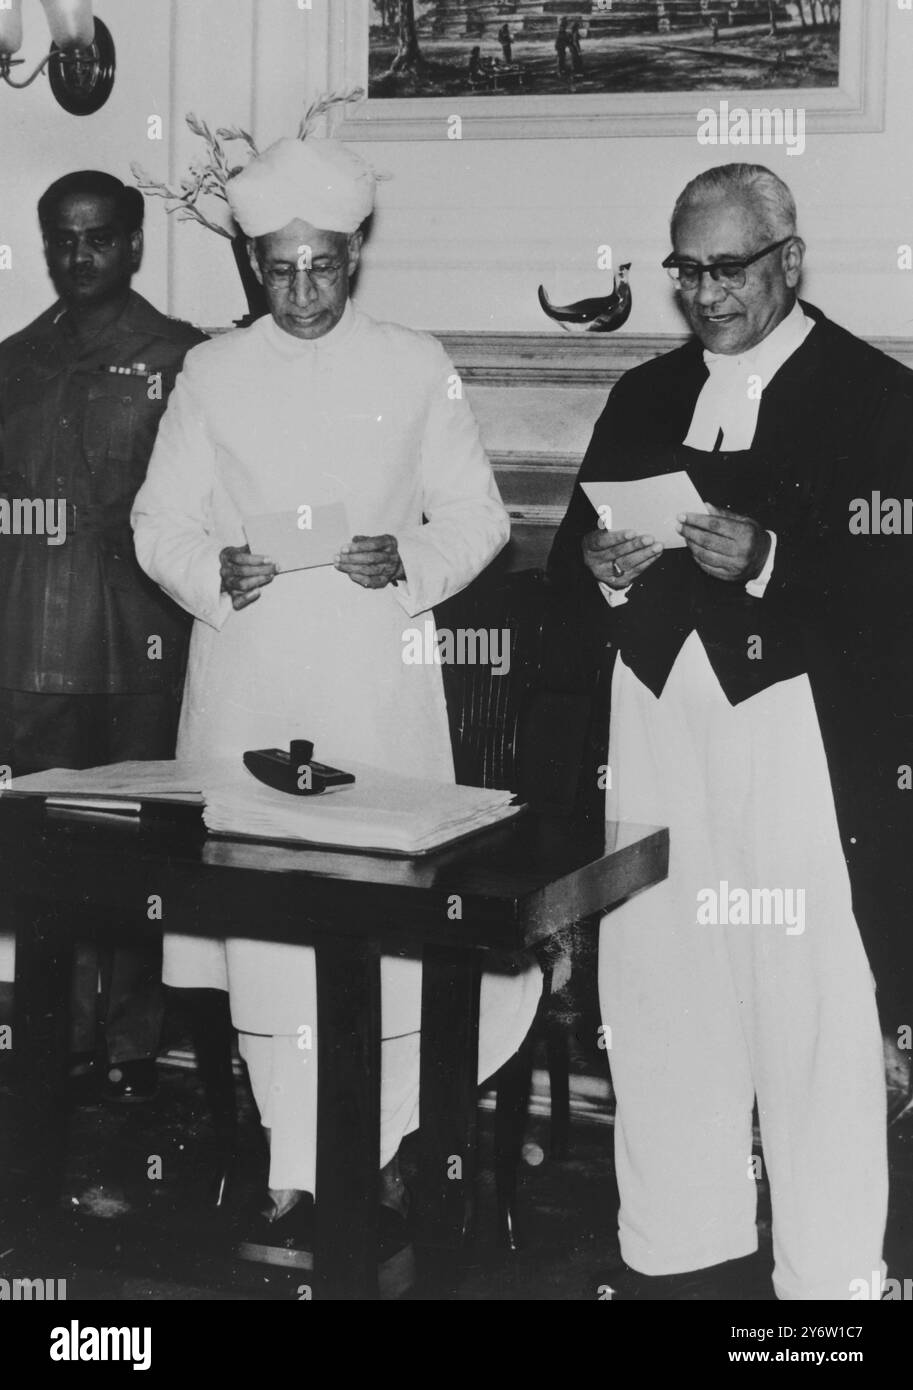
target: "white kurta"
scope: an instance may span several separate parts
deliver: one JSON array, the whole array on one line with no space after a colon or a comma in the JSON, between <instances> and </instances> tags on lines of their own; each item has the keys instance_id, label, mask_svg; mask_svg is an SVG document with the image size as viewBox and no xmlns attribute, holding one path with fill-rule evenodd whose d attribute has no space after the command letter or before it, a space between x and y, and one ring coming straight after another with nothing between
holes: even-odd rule
<instances>
[{"instance_id":1,"label":"white kurta","mask_svg":"<svg viewBox=\"0 0 913 1390\"><path fill-rule=\"evenodd\" d=\"M160 429L146 479L133 508L136 550L141 566L195 618L178 743L179 757L233 756L253 747L286 746L293 736L311 739L318 759L340 765L357 760L448 783L454 774L440 667L403 664L404 632L434 605L466 586L505 545L510 528L471 410L455 388L455 368L434 338L395 325L378 323L349 305L334 331L315 341L297 340L266 318L188 353ZM244 545L243 517L344 501L352 534L396 536L408 583L368 591L331 567L279 574L249 607L236 612L220 589L219 552L227 545ZM165 981L175 985L230 988L233 1022L249 1033L295 1035L302 1024L313 1026L313 952L306 948L233 939L165 937ZM486 1059L497 1066L518 1046L517 1028L530 1021L541 983L537 967L483 988L483 1009L505 1020ZM418 963L384 961L383 1018L385 1038L417 1027Z\"/></svg>"}]
</instances>

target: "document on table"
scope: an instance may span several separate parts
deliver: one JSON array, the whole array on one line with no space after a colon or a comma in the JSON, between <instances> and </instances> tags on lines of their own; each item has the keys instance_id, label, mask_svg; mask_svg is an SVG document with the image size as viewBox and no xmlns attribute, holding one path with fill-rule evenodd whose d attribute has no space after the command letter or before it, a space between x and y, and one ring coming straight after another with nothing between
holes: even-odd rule
<instances>
[{"instance_id":1,"label":"document on table","mask_svg":"<svg viewBox=\"0 0 913 1390\"><path fill-rule=\"evenodd\" d=\"M258 782L241 764L226 768L204 782L204 822L208 830L224 834L411 855L420 855L517 814L523 808L514 804L513 792L428 781L345 760L346 769L356 775L356 782L316 796L295 797Z\"/></svg>"},{"instance_id":2,"label":"document on table","mask_svg":"<svg viewBox=\"0 0 913 1390\"><path fill-rule=\"evenodd\" d=\"M296 511L262 514L244 518L244 531L252 554L265 556L277 563L280 572L332 565L341 548L352 539L344 502L312 507L303 506Z\"/></svg>"},{"instance_id":3,"label":"document on table","mask_svg":"<svg viewBox=\"0 0 913 1390\"><path fill-rule=\"evenodd\" d=\"M635 532L640 535L650 535L666 548L683 547L686 543L676 529L677 518L680 513L707 513L707 507L687 473L680 471L636 480L584 483L580 486L603 520L603 529Z\"/></svg>"},{"instance_id":4,"label":"document on table","mask_svg":"<svg viewBox=\"0 0 913 1390\"><path fill-rule=\"evenodd\" d=\"M314 796L294 796L260 783L246 768L239 758L134 761L81 770L56 769L15 779L0 789L1 795L42 797L51 806L90 814L111 813L138 816L145 802L173 802L204 806L203 819L208 830L228 835L367 850L413 856L422 854L518 814L523 808L514 802L513 792L434 782L355 763L342 756L336 759L356 775L357 781Z\"/></svg>"}]
</instances>

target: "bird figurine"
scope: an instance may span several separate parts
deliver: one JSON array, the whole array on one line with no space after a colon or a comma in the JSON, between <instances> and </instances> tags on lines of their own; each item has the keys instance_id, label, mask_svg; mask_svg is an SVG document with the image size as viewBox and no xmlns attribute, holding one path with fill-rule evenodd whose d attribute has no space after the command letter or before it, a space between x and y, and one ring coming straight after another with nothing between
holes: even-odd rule
<instances>
[{"instance_id":1,"label":"bird figurine","mask_svg":"<svg viewBox=\"0 0 913 1390\"><path fill-rule=\"evenodd\" d=\"M538 289L539 302L545 313L568 331L612 332L621 327L628 319L632 306L632 297L628 277L630 262L620 265L614 280L613 291L609 295L585 299L563 306L552 305L542 284Z\"/></svg>"}]
</instances>

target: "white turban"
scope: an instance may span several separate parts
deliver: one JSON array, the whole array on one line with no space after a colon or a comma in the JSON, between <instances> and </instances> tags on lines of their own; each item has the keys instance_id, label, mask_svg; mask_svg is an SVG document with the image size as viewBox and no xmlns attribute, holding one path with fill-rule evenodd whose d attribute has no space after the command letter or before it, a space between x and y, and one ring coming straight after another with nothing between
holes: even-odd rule
<instances>
[{"instance_id":1,"label":"white turban","mask_svg":"<svg viewBox=\"0 0 913 1390\"><path fill-rule=\"evenodd\" d=\"M294 220L303 220L318 229L350 234L355 231L373 210L377 176L367 163L341 143L333 139L311 137L304 140L283 137L248 163L242 171L227 183L226 192L231 211L245 234L252 238L278 231Z\"/></svg>"}]
</instances>

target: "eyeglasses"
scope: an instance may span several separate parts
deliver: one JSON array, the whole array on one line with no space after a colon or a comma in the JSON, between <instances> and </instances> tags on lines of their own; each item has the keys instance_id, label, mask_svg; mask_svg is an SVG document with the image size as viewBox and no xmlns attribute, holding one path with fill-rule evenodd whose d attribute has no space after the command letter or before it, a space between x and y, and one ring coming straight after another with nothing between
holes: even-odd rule
<instances>
[{"instance_id":1,"label":"eyeglasses","mask_svg":"<svg viewBox=\"0 0 913 1390\"><path fill-rule=\"evenodd\" d=\"M790 236L766 247L747 258L724 260L705 265L685 260L679 261L673 253L662 262L662 266L667 270L674 283L680 288L691 291L699 287L706 272L715 281L727 289L738 289L745 286L748 267L789 243L794 237Z\"/></svg>"},{"instance_id":2,"label":"eyeglasses","mask_svg":"<svg viewBox=\"0 0 913 1390\"><path fill-rule=\"evenodd\" d=\"M343 268L342 263L329 260L316 260L307 268L290 264L265 267L261 267L264 279L271 287L291 291L295 284L299 274L305 274L315 286L326 288L334 286L338 280Z\"/></svg>"}]
</instances>

